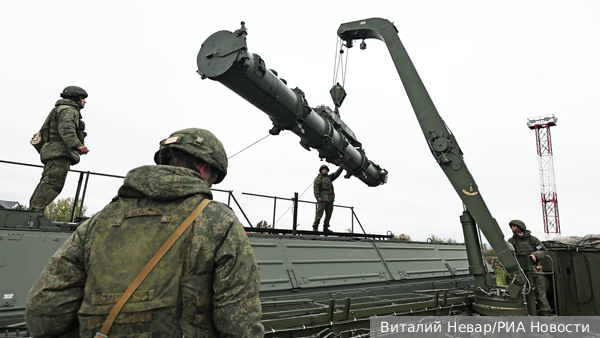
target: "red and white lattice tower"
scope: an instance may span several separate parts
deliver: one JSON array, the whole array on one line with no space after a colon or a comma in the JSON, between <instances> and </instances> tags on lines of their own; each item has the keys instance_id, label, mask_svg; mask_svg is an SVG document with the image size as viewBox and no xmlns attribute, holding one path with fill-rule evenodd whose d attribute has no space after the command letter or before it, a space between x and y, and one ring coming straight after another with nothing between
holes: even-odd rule
<instances>
[{"instance_id":1,"label":"red and white lattice tower","mask_svg":"<svg viewBox=\"0 0 600 338\"><path fill-rule=\"evenodd\" d=\"M527 119L527 125L530 129L535 130L536 136L538 160L539 164L541 188L541 198L543 215L544 231L548 237L551 234L561 234L560 226L558 205L553 160L553 156L550 127L556 126L558 119L553 115L546 115Z\"/></svg>"}]
</instances>

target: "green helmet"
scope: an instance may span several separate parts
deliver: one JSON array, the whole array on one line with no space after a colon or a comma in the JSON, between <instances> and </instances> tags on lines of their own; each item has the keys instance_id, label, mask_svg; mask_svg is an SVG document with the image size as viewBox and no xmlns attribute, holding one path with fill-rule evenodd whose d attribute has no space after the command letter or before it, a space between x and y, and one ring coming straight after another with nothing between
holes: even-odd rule
<instances>
[{"instance_id":1,"label":"green helmet","mask_svg":"<svg viewBox=\"0 0 600 338\"><path fill-rule=\"evenodd\" d=\"M69 86L64 89L60 95L62 98L69 97L78 97L87 98L88 96L87 92L82 88L77 86Z\"/></svg>"},{"instance_id":2,"label":"green helmet","mask_svg":"<svg viewBox=\"0 0 600 338\"><path fill-rule=\"evenodd\" d=\"M154 160L157 165L165 162L164 157L167 153L162 151L169 148L180 150L202 160L211 166L213 170L216 170L218 175L215 184L220 183L225 177L227 173L227 168L228 164L227 155L223 146L219 139L213 134L207 130L195 128L191 128L173 132L168 139L161 140L159 149L155 155Z\"/></svg>"},{"instance_id":3,"label":"green helmet","mask_svg":"<svg viewBox=\"0 0 600 338\"><path fill-rule=\"evenodd\" d=\"M328 172L330 171L328 166L326 165L321 165L319 171L320 174L323 168L324 170L324 168L328 170Z\"/></svg>"},{"instance_id":4,"label":"green helmet","mask_svg":"<svg viewBox=\"0 0 600 338\"><path fill-rule=\"evenodd\" d=\"M511 220L509 223L509 226L513 226L513 225L519 228L523 231L527 230L526 229L526 226L524 222L520 220L516 219L515 220Z\"/></svg>"}]
</instances>

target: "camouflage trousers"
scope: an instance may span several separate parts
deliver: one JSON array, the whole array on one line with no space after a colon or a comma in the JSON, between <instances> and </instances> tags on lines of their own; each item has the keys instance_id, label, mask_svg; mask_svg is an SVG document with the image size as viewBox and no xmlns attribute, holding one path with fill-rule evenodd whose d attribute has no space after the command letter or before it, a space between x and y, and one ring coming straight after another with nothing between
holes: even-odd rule
<instances>
[{"instance_id":1,"label":"camouflage trousers","mask_svg":"<svg viewBox=\"0 0 600 338\"><path fill-rule=\"evenodd\" d=\"M317 205L317 210L314 223L313 224L313 229L315 230L317 229L324 212L325 212L324 227L324 229L328 229L330 225L329 223L332 215L333 209L333 202L318 202Z\"/></svg>"},{"instance_id":2,"label":"camouflage trousers","mask_svg":"<svg viewBox=\"0 0 600 338\"><path fill-rule=\"evenodd\" d=\"M539 310L543 312L549 312L551 309L548 301L546 295L546 291L545 287L544 278L542 275L535 274L531 274L534 284L535 288L535 292L537 303L538 301Z\"/></svg>"},{"instance_id":3,"label":"camouflage trousers","mask_svg":"<svg viewBox=\"0 0 600 338\"><path fill-rule=\"evenodd\" d=\"M64 186L71 162L68 158L61 157L47 162L44 166L42 176L30 200L29 210L43 212L47 205L49 205L61 192Z\"/></svg>"}]
</instances>

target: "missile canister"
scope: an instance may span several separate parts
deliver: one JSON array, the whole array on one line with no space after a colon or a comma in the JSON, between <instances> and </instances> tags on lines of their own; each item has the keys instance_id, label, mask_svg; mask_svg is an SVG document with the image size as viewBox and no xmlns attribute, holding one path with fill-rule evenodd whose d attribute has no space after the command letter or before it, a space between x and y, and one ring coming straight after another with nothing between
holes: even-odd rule
<instances>
[{"instance_id":1,"label":"missile canister","mask_svg":"<svg viewBox=\"0 0 600 338\"><path fill-rule=\"evenodd\" d=\"M202 45L197 58L198 73L204 78L208 78L221 83L267 114L273 123L270 133L276 136L282 130L290 130L301 138L300 144L307 150L316 149L321 157L332 163L342 166L349 174L355 176L369 186L377 186L387 182L387 171L368 160L362 148L354 145L360 145L350 130L340 118L337 112L323 106L315 110L309 106L302 91L298 88L290 89L284 80L278 78L277 73L266 68L265 62L259 55L249 53L246 42L247 31L242 21L242 27L235 32L219 31L210 36Z\"/></svg>"}]
</instances>

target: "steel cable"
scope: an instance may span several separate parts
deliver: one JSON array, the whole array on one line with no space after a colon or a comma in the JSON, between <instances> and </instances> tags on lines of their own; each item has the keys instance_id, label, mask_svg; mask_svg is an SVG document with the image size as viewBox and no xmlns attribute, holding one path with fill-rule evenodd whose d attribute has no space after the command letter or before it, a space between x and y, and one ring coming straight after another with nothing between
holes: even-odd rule
<instances>
[{"instance_id":1,"label":"steel cable","mask_svg":"<svg viewBox=\"0 0 600 338\"><path fill-rule=\"evenodd\" d=\"M289 210L294 206L293 202L292 205L278 218L275 222L275 224L273 224L273 228L274 228L276 223L280 221L279 220L289 212ZM313 184L313 182L311 182L308 186L303 192L301 195L299 195L298 199L300 199L303 195Z\"/></svg>"},{"instance_id":2,"label":"steel cable","mask_svg":"<svg viewBox=\"0 0 600 338\"><path fill-rule=\"evenodd\" d=\"M244 151L254 145L258 143L268 137L272 135L270 134L267 135L259 140L255 142L243 149L234 154L227 158L230 159L240 153Z\"/></svg>"}]
</instances>

